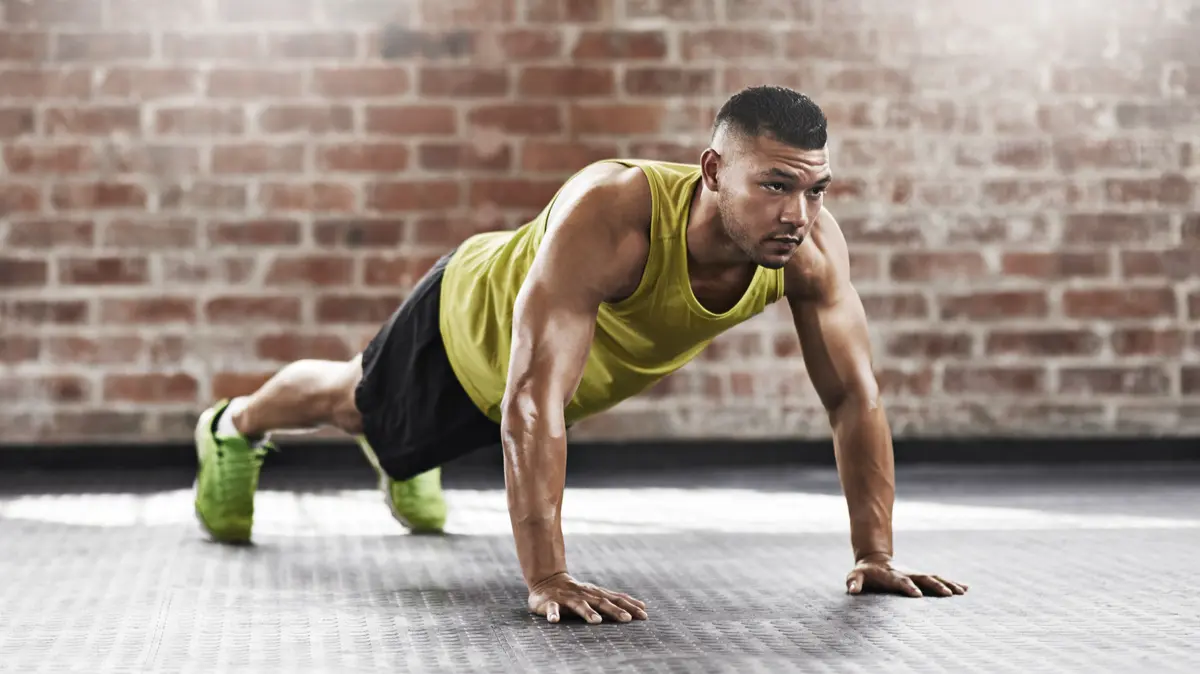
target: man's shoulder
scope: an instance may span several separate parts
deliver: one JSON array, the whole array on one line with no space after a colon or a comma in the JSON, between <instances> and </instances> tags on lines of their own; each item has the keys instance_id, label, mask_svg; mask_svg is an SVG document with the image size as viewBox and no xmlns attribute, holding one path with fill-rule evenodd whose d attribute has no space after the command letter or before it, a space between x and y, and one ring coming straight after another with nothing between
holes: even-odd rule
<instances>
[{"instance_id":1,"label":"man's shoulder","mask_svg":"<svg viewBox=\"0 0 1200 674\"><path fill-rule=\"evenodd\" d=\"M615 234L648 233L653 207L653 199L650 182L642 166L607 160L590 164L572 176L563 186L549 215L548 228L576 225L603 228Z\"/></svg>"},{"instance_id":2,"label":"man's shoulder","mask_svg":"<svg viewBox=\"0 0 1200 674\"><path fill-rule=\"evenodd\" d=\"M817 222L803 244L785 266L784 273L785 295L792 302L818 300L833 293L849 277L849 264L847 246L843 233L833 215L823 207Z\"/></svg>"}]
</instances>

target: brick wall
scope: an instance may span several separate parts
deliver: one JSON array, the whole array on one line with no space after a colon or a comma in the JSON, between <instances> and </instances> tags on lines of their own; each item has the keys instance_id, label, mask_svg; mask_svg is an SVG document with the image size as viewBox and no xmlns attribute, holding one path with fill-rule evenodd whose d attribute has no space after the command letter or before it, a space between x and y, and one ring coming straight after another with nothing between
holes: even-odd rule
<instances>
[{"instance_id":1,"label":"brick wall","mask_svg":"<svg viewBox=\"0 0 1200 674\"><path fill-rule=\"evenodd\" d=\"M4 0L0 36L0 128L4 173L0 191L0 442L187 438L196 411L214 397L247 392L283 363L300 357L345 358L361 347L433 258L470 232L515 225L537 211L563 178L589 160L619 154L695 160L714 109L730 93L755 82L781 83L809 91L829 112L837 185L827 202L850 237L857 284L867 303L880 373L898 435L1178 433L1200 429L1200 217L1196 213L1196 140L1200 127L1200 2L779 0ZM826 435L827 422L807 381L788 318L780 307L720 340L706 356L647 395L578 428L579 436Z\"/></svg>"}]
</instances>

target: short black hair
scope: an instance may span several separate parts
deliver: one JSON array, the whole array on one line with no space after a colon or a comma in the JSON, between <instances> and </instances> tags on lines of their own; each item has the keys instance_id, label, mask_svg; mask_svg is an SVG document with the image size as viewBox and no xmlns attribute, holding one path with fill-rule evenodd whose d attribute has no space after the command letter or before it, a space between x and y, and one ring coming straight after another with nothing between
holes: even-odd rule
<instances>
[{"instance_id":1,"label":"short black hair","mask_svg":"<svg viewBox=\"0 0 1200 674\"><path fill-rule=\"evenodd\" d=\"M806 95L783 86L764 85L746 88L730 97L721 107L714 121L712 130L714 134L725 126L750 137L766 135L775 140L802 150L816 150L825 147L827 140L827 120L821 108Z\"/></svg>"}]
</instances>

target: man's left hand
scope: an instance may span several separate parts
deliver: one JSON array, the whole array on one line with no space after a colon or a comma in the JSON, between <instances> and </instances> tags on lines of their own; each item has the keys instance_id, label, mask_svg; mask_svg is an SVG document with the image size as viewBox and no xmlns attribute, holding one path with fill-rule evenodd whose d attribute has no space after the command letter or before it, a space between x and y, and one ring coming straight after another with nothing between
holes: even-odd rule
<instances>
[{"instance_id":1,"label":"man's left hand","mask_svg":"<svg viewBox=\"0 0 1200 674\"><path fill-rule=\"evenodd\" d=\"M888 558L868 558L858 562L846 578L848 593L853 595L868 592L900 594L918 598L926 595L939 596L963 595L968 589L967 585L951 581L939 576L911 571L897 566Z\"/></svg>"}]
</instances>

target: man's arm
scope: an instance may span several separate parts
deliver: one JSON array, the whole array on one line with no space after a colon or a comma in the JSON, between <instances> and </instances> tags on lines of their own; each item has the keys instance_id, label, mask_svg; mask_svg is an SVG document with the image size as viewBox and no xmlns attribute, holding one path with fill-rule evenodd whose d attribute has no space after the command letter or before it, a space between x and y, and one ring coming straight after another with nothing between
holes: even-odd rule
<instances>
[{"instance_id":1,"label":"man's arm","mask_svg":"<svg viewBox=\"0 0 1200 674\"><path fill-rule=\"evenodd\" d=\"M566 428L564 409L579 385L590 349L600 304L635 288L644 266L651 204L648 183L638 169L602 167L577 176L561 193L551 212L546 234L515 302L511 353L503 404L502 439L509 510L518 557L530 592L530 609L558 621L560 604L592 621L600 621L598 610L620 620L644 616L642 603L624 595L574 581L568 574L560 518L566 466Z\"/></svg>"},{"instance_id":2,"label":"man's arm","mask_svg":"<svg viewBox=\"0 0 1200 674\"><path fill-rule=\"evenodd\" d=\"M851 283L848 250L844 237L833 217L824 210L811 236L810 248L794 256L785 273L786 292L810 378L829 415L839 476L848 506L852 545L856 566L847 579L849 592L863 591L865 585L920 597L922 587L936 594L948 595L966 587L932 576L902 572L890 565L894 555L892 521L895 492L895 476L892 437L874 370L867 321L862 301Z\"/></svg>"}]
</instances>

